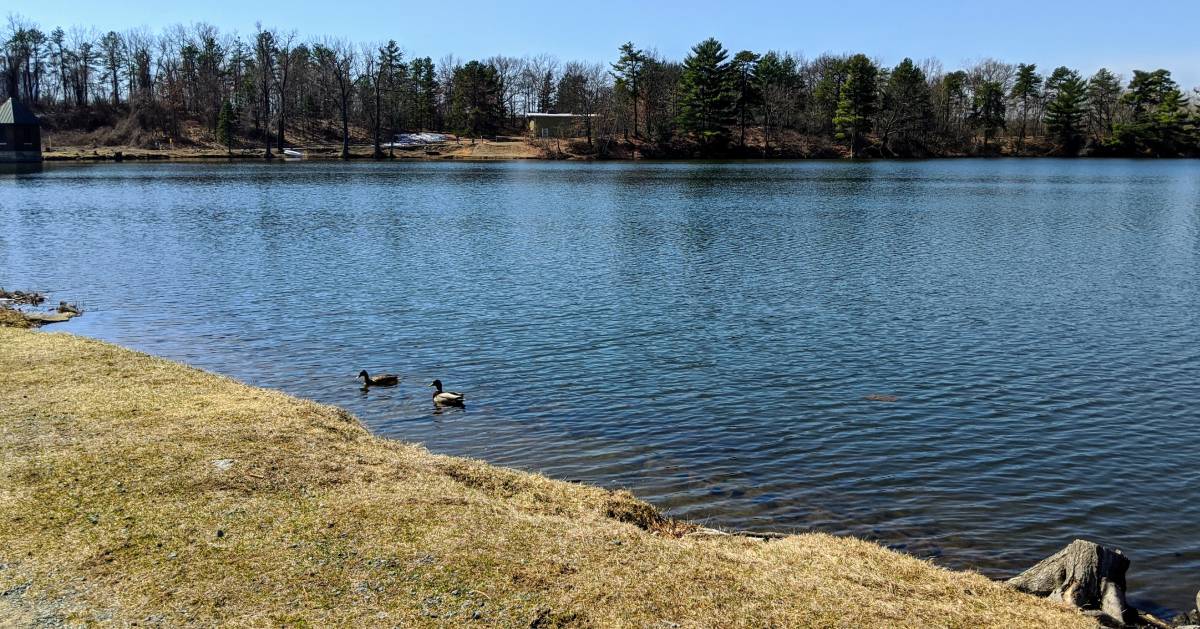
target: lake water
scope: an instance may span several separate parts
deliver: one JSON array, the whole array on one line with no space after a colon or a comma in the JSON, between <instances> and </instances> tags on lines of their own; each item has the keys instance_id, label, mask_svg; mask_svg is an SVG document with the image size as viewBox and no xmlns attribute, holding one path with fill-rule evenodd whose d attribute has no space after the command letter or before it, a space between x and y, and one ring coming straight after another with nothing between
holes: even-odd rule
<instances>
[{"instance_id":1,"label":"lake water","mask_svg":"<svg viewBox=\"0 0 1200 629\"><path fill-rule=\"evenodd\" d=\"M1159 611L1188 607L1200 580L1200 161L950 160L864 163L367 163L47 165L41 174L0 176L0 285L83 302L88 314L60 327L347 408L379 434L424 443L432 450L632 491L676 516L716 526L779 531L819 530L868 537L946 565L1011 576L1079 536L1122 548L1132 557L1131 600ZM468 396L467 410L435 414L426 384L435 377ZM401 373L401 386L362 393L353 378L362 369ZM894 403L865 400L871 394L896 396Z\"/></svg>"}]
</instances>

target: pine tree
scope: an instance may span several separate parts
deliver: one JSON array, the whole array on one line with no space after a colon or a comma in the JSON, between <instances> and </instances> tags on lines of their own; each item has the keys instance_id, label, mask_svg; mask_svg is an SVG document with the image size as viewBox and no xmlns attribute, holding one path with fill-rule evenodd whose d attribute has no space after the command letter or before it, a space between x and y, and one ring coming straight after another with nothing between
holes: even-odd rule
<instances>
[{"instance_id":1,"label":"pine tree","mask_svg":"<svg viewBox=\"0 0 1200 629\"><path fill-rule=\"evenodd\" d=\"M1160 69L1152 72L1136 71L1127 91L1122 99L1131 109L1132 121L1115 127L1112 143L1128 152L1157 156L1176 156L1196 152L1196 125L1188 109L1188 102L1167 70Z\"/></svg>"},{"instance_id":2,"label":"pine tree","mask_svg":"<svg viewBox=\"0 0 1200 629\"><path fill-rule=\"evenodd\" d=\"M234 110L229 100L225 100L220 110L217 125L217 137L218 141L225 145L229 154L232 155L232 147L236 132L236 118Z\"/></svg>"},{"instance_id":3,"label":"pine tree","mask_svg":"<svg viewBox=\"0 0 1200 629\"><path fill-rule=\"evenodd\" d=\"M397 68L402 68L402 53L397 43L393 40L389 40L386 44L377 49L377 57L374 62L375 75L368 78L372 86L374 113L372 118L373 128L373 157L377 159L382 158L381 141L383 119L385 106L390 110L395 101L395 84ZM394 115L388 115L388 120L394 120Z\"/></svg>"},{"instance_id":4,"label":"pine tree","mask_svg":"<svg viewBox=\"0 0 1200 629\"><path fill-rule=\"evenodd\" d=\"M760 99L764 141L763 150L764 155L769 154L772 136L778 126L785 110L789 107L798 107L798 88L801 82L797 70L797 63L793 57L770 51L763 55L755 67L753 80Z\"/></svg>"},{"instance_id":5,"label":"pine tree","mask_svg":"<svg viewBox=\"0 0 1200 629\"><path fill-rule=\"evenodd\" d=\"M736 54L731 65L731 69L737 94L735 105L736 113L739 129L739 146L744 148L747 122L752 114L752 109L761 101L761 94L754 79L755 71L760 59L759 55L752 52L743 50Z\"/></svg>"},{"instance_id":6,"label":"pine tree","mask_svg":"<svg viewBox=\"0 0 1200 629\"><path fill-rule=\"evenodd\" d=\"M1093 139L1098 145L1106 142L1110 137L1115 122L1121 95L1121 83L1118 77L1105 68L1100 68L1088 81L1087 90L1089 117L1089 125Z\"/></svg>"},{"instance_id":7,"label":"pine tree","mask_svg":"<svg viewBox=\"0 0 1200 629\"><path fill-rule=\"evenodd\" d=\"M1020 152L1024 147L1028 118L1031 102L1035 102L1040 96L1040 91L1043 81L1043 77L1036 73L1037 64L1018 64L1017 75L1009 96L1020 105L1021 114L1017 148Z\"/></svg>"},{"instance_id":8,"label":"pine tree","mask_svg":"<svg viewBox=\"0 0 1200 629\"><path fill-rule=\"evenodd\" d=\"M494 68L478 61L471 61L455 70L453 77L454 91L451 112L452 123L456 131L462 134L477 137L496 134L502 117L501 97L498 79Z\"/></svg>"},{"instance_id":9,"label":"pine tree","mask_svg":"<svg viewBox=\"0 0 1200 629\"><path fill-rule=\"evenodd\" d=\"M697 139L700 143L702 151L707 152L724 146L728 141L728 127L733 119L737 95L735 89L727 51L720 42L713 38L708 38L692 48L692 53L685 59L679 85L680 99L677 121L683 130Z\"/></svg>"},{"instance_id":10,"label":"pine tree","mask_svg":"<svg viewBox=\"0 0 1200 629\"><path fill-rule=\"evenodd\" d=\"M877 105L877 83L878 69L870 59L862 54L856 54L846 61L846 78L841 90L837 108L833 121L839 139L848 141L850 149L850 158L856 157L861 136L870 129Z\"/></svg>"},{"instance_id":11,"label":"pine tree","mask_svg":"<svg viewBox=\"0 0 1200 629\"><path fill-rule=\"evenodd\" d=\"M1079 73L1063 66L1055 70L1047 84L1048 93L1054 94L1047 106L1045 117L1046 127L1053 140L1061 147L1061 151L1067 154L1076 154L1083 144L1087 111L1087 86Z\"/></svg>"},{"instance_id":12,"label":"pine tree","mask_svg":"<svg viewBox=\"0 0 1200 629\"><path fill-rule=\"evenodd\" d=\"M972 111L968 118L973 127L983 131L983 151L987 151L989 141L997 131L1005 127L1005 115L1006 111L1003 88L999 83L992 81L984 81L976 87L972 107Z\"/></svg>"},{"instance_id":13,"label":"pine tree","mask_svg":"<svg viewBox=\"0 0 1200 629\"><path fill-rule=\"evenodd\" d=\"M620 47L621 55L617 62L612 66L618 89L623 90L629 94L632 102L633 126L634 139L639 137L638 111L639 105L639 99L642 89L642 79L648 57L645 52L636 48L632 42L628 42Z\"/></svg>"},{"instance_id":14,"label":"pine tree","mask_svg":"<svg viewBox=\"0 0 1200 629\"><path fill-rule=\"evenodd\" d=\"M887 75L882 94L882 101L877 121L877 126L882 137L884 149L893 155L902 154L911 155L923 151L925 135L932 123L931 95L925 74L911 59L906 58Z\"/></svg>"}]
</instances>

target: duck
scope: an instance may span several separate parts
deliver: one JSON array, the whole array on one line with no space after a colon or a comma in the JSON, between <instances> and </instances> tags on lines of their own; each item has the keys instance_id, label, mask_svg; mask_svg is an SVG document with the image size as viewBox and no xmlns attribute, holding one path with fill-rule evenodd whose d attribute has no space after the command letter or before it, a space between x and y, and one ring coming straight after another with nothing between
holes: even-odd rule
<instances>
[{"instance_id":1,"label":"duck","mask_svg":"<svg viewBox=\"0 0 1200 629\"><path fill-rule=\"evenodd\" d=\"M361 370L357 377L364 379L364 388L375 386L393 386L398 384L399 380L399 376L392 374L385 374L372 378L366 370Z\"/></svg>"},{"instance_id":2,"label":"duck","mask_svg":"<svg viewBox=\"0 0 1200 629\"><path fill-rule=\"evenodd\" d=\"M442 405L463 406L465 401L464 394L456 392L444 391L442 382L436 378L429 386L433 387L437 390L433 393L432 398L435 404Z\"/></svg>"}]
</instances>

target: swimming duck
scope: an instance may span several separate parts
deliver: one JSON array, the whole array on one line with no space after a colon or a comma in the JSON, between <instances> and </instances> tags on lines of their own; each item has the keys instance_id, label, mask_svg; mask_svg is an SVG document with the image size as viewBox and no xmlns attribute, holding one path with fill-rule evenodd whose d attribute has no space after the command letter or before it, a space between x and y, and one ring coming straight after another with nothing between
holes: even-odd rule
<instances>
[{"instance_id":1,"label":"swimming duck","mask_svg":"<svg viewBox=\"0 0 1200 629\"><path fill-rule=\"evenodd\" d=\"M357 377L364 379L364 388L375 386L393 386L398 384L399 378L396 374L384 374L374 378L370 377L366 370L361 370Z\"/></svg>"},{"instance_id":2,"label":"swimming duck","mask_svg":"<svg viewBox=\"0 0 1200 629\"><path fill-rule=\"evenodd\" d=\"M437 388L432 397L435 404L444 405L463 406L465 399L463 394L455 392L443 391L443 384L439 379L435 379L429 386Z\"/></svg>"}]
</instances>

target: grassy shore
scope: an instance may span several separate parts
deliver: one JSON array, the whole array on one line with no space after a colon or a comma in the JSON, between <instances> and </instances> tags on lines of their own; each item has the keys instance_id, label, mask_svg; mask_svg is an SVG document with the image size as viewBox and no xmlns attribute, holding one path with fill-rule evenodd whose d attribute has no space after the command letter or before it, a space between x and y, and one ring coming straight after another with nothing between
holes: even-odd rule
<instances>
[{"instance_id":1,"label":"grassy shore","mask_svg":"<svg viewBox=\"0 0 1200 629\"><path fill-rule=\"evenodd\" d=\"M475 624L503 626L1090 627L1091 621L1073 611L1010 590L977 574L949 571L864 541L808 533L773 541L721 535L662 518L652 507L628 495L430 453L419 446L373 437L348 413L100 342L64 334L0 328L0 618L16 626L60 623L410 626Z\"/></svg>"},{"instance_id":2,"label":"grassy shore","mask_svg":"<svg viewBox=\"0 0 1200 629\"><path fill-rule=\"evenodd\" d=\"M263 160L264 147L237 148L231 151L218 146L193 145L158 149L149 149L130 146L101 146L57 145L42 152L45 161L201 161L224 160ZM544 159L552 157L547 150L536 142L522 137L487 139L452 139L446 142L405 149L383 150L390 155L385 159L406 160L499 160ZM321 144L291 147L304 153L308 160L341 160L341 145ZM350 147L351 159L372 159L374 150L372 145L359 143ZM277 150L272 150L276 160L284 156Z\"/></svg>"}]
</instances>

